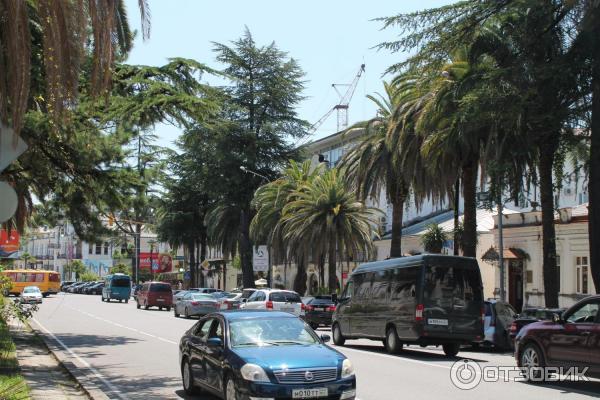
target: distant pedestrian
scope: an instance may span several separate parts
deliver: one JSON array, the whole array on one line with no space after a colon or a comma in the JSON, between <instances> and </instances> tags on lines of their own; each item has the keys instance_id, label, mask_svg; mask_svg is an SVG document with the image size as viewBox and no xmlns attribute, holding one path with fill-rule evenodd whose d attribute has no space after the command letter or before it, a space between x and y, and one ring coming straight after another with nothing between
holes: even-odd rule
<instances>
[{"instance_id":1,"label":"distant pedestrian","mask_svg":"<svg viewBox=\"0 0 600 400\"><path fill-rule=\"evenodd\" d=\"M183 285L182 281L179 281L177 286L178 288L178 290L182 290L183 286Z\"/></svg>"}]
</instances>

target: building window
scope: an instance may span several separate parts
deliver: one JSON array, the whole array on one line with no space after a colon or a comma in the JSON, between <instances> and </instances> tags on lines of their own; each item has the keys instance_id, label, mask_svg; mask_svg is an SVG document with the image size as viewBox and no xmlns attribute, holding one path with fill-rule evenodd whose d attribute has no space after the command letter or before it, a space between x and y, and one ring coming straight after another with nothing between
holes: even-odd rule
<instances>
[{"instance_id":1,"label":"building window","mask_svg":"<svg viewBox=\"0 0 600 400\"><path fill-rule=\"evenodd\" d=\"M100 255L102 251L102 244L103 243L99 242L94 246L96 246L95 253L96 255Z\"/></svg>"},{"instance_id":2,"label":"building window","mask_svg":"<svg viewBox=\"0 0 600 400\"><path fill-rule=\"evenodd\" d=\"M589 197L587 192L581 192L583 193L579 193L579 205L590 202L589 201Z\"/></svg>"},{"instance_id":3,"label":"building window","mask_svg":"<svg viewBox=\"0 0 600 400\"><path fill-rule=\"evenodd\" d=\"M533 282L533 271L531 270L527 270L526 273L526 283L528 284L532 284Z\"/></svg>"},{"instance_id":4,"label":"building window","mask_svg":"<svg viewBox=\"0 0 600 400\"><path fill-rule=\"evenodd\" d=\"M93 245L92 243L88 243L88 250L89 254L93 254Z\"/></svg>"},{"instance_id":5,"label":"building window","mask_svg":"<svg viewBox=\"0 0 600 400\"><path fill-rule=\"evenodd\" d=\"M588 294L589 292L588 284L589 280L589 270L588 257L576 257L576 293L581 294Z\"/></svg>"},{"instance_id":6,"label":"building window","mask_svg":"<svg viewBox=\"0 0 600 400\"><path fill-rule=\"evenodd\" d=\"M107 243L106 241L104 244L104 255L108 255L109 245L108 241Z\"/></svg>"}]
</instances>

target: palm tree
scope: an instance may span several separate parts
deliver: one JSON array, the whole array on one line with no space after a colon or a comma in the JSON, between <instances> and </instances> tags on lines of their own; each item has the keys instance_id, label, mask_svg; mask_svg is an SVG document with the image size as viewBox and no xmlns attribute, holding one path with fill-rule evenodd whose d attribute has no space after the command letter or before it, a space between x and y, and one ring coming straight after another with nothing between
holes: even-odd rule
<instances>
[{"instance_id":1,"label":"palm tree","mask_svg":"<svg viewBox=\"0 0 600 400\"><path fill-rule=\"evenodd\" d=\"M0 18L3 22L3 27L0 31L0 43L7 44L0 47L0 97L6 100L0 102L0 116L3 122L10 120L15 133L19 133L24 115L30 105L29 96L31 61L40 57L37 52L36 36L41 35L42 47L40 51L45 72L46 101L50 112L60 116L62 110L75 99L78 91L79 74L85 64L88 43L86 39L90 34L92 43L91 88L93 93L100 94L105 92L110 85L112 69L115 60L125 55L131 49L133 36L128 23L124 0L107 0L100 2L93 0L76 2L69 0L0 0ZM150 19L148 0L138 0L142 21L142 28L144 39L149 37Z\"/></svg>"},{"instance_id":2,"label":"palm tree","mask_svg":"<svg viewBox=\"0 0 600 400\"><path fill-rule=\"evenodd\" d=\"M310 184L321 171L321 168L313 168L308 160L301 164L290 160L290 165L285 170L280 178L261 187L256 191L252 204L256 211L250 226L250 234L254 243L266 243L269 247L275 262L281 261L285 262L290 255L295 258L297 267L296 277L294 281L294 290L300 293L306 292L306 262L308 258L306 254L309 246L294 246L295 252L289 255L290 246L284 235L283 210L286 204L294 200L296 193L308 184Z\"/></svg>"},{"instance_id":3,"label":"palm tree","mask_svg":"<svg viewBox=\"0 0 600 400\"><path fill-rule=\"evenodd\" d=\"M328 254L328 260L329 264L328 275L329 288L332 292L337 290L337 280L336 271L337 253L342 254L346 253L355 257L362 253L370 255L373 249L372 239L378 235L374 222L381 212L373 208L366 207L362 202L356 200L356 192L348 188L338 170L334 168L326 171L321 175L317 176L310 182L303 185L293 193L294 200L284 206L282 220L284 237L293 249L302 249L309 245L315 247L318 254Z\"/></svg>"},{"instance_id":4,"label":"palm tree","mask_svg":"<svg viewBox=\"0 0 600 400\"><path fill-rule=\"evenodd\" d=\"M345 172L348 179L356 188L359 199L365 201L368 197L378 198L382 188L385 188L388 201L393 205L390 258L402 257L401 240L404 205L410 191L410 185L402 171L402 166L395 163L394 152L387 144L386 135L390 125L394 110L398 105L399 95L394 85L384 82L385 96L380 95L376 97L371 95L366 96L378 106L377 116L373 119L355 124L348 131L358 128L365 129L365 136L359 144L346 153L339 166Z\"/></svg>"}]
</instances>

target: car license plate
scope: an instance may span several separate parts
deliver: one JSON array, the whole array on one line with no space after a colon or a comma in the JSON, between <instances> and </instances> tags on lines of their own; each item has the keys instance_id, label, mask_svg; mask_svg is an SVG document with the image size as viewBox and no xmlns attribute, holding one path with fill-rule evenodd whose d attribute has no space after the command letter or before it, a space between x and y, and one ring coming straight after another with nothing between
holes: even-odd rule
<instances>
[{"instance_id":1,"label":"car license plate","mask_svg":"<svg viewBox=\"0 0 600 400\"><path fill-rule=\"evenodd\" d=\"M160 298L156 300L159 302L163 302L164 300L165 299L160 299Z\"/></svg>"},{"instance_id":2,"label":"car license plate","mask_svg":"<svg viewBox=\"0 0 600 400\"><path fill-rule=\"evenodd\" d=\"M315 310L318 311L324 311L327 309L324 307L315 307Z\"/></svg>"},{"instance_id":3,"label":"car license plate","mask_svg":"<svg viewBox=\"0 0 600 400\"><path fill-rule=\"evenodd\" d=\"M312 388L310 389L293 389L292 394L292 399L307 399L323 397L328 397L328 388Z\"/></svg>"},{"instance_id":4,"label":"car license plate","mask_svg":"<svg viewBox=\"0 0 600 400\"><path fill-rule=\"evenodd\" d=\"M294 308L288 308L284 307L282 308L281 309L282 312L294 313Z\"/></svg>"},{"instance_id":5,"label":"car license plate","mask_svg":"<svg viewBox=\"0 0 600 400\"><path fill-rule=\"evenodd\" d=\"M427 321L429 325L435 325L448 326L448 320L446 319L428 319Z\"/></svg>"}]
</instances>

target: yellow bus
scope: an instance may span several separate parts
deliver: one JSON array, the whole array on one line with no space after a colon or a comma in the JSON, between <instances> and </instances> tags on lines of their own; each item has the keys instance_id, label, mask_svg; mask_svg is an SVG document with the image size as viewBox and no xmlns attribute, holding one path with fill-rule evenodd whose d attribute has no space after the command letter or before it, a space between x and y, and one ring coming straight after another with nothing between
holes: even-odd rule
<instances>
[{"instance_id":1,"label":"yellow bus","mask_svg":"<svg viewBox=\"0 0 600 400\"><path fill-rule=\"evenodd\" d=\"M37 286L45 297L51 294L57 294L60 289L60 274L54 271L40 270L5 270L0 272L0 274L7 276L12 281L12 287L9 294L20 295L24 288L28 286Z\"/></svg>"}]
</instances>

